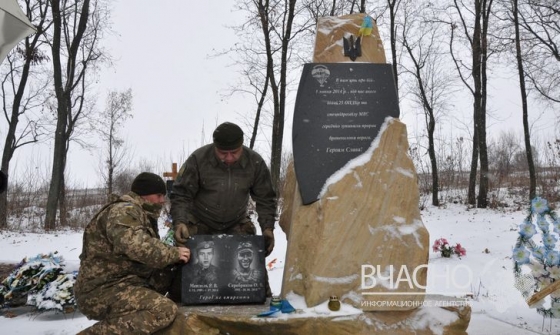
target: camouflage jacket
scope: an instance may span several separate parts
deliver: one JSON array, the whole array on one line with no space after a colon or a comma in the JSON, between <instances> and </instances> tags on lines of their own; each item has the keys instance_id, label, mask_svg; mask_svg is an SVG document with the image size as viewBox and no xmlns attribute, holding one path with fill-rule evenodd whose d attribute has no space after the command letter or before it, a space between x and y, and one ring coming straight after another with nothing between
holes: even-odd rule
<instances>
[{"instance_id":1,"label":"camouflage jacket","mask_svg":"<svg viewBox=\"0 0 560 335\"><path fill-rule=\"evenodd\" d=\"M85 294L99 288L106 289L120 284L129 285L150 286L150 278L155 272L180 261L179 249L164 244L160 239L155 220L149 217L149 212L142 207L144 200L136 194L131 192L106 206L96 214L85 229L83 237L83 248L80 257L80 267L74 289L76 295Z\"/></svg>"},{"instance_id":2,"label":"camouflage jacket","mask_svg":"<svg viewBox=\"0 0 560 335\"><path fill-rule=\"evenodd\" d=\"M209 144L198 149L191 154L181 168L172 189L171 196L171 215L175 224L191 222L195 224L203 223L217 230L223 230L243 220L247 215L249 196L255 201L259 224L263 229L268 227L273 228L276 217L276 194L273 188L269 169L259 154L244 146L242 154L239 160L231 166L227 166L216 157L214 144Z\"/></svg>"}]
</instances>

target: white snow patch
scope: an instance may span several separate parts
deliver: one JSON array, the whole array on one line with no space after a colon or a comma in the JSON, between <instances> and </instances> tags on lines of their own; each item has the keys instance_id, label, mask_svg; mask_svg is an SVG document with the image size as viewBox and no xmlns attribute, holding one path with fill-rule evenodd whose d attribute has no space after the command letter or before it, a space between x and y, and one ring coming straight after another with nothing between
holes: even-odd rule
<instances>
[{"instance_id":1,"label":"white snow patch","mask_svg":"<svg viewBox=\"0 0 560 335\"><path fill-rule=\"evenodd\" d=\"M340 321L355 317L364 313L363 311L341 301L341 307L339 311L332 311L328 309L328 301L324 301L324 302L315 306L309 307L307 305L304 297L296 294L293 291L288 293L285 297L296 310L294 313L279 313L275 314L271 317L265 318L254 318L265 322L277 319L303 318L316 317L339 317L331 320L334 321Z\"/></svg>"},{"instance_id":2,"label":"white snow patch","mask_svg":"<svg viewBox=\"0 0 560 335\"><path fill-rule=\"evenodd\" d=\"M353 275L341 277L325 277L312 275L311 278L316 281L321 282L333 284L349 284L355 281L359 277L357 274L353 274Z\"/></svg>"},{"instance_id":3,"label":"white snow patch","mask_svg":"<svg viewBox=\"0 0 560 335\"><path fill-rule=\"evenodd\" d=\"M294 274L290 275L290 276L289 280L292 281L297 280L301 280L303 279L303 275L300 273L296 274Z\"/></svg>"},{"instance_id":4,"label":"white snow patch","mask_svg":"<svg viewBox=\"0 0 560 335\"><path fill-rule=\"evenodd\" d=\"M411 322L413 326L417 329L423 329L428 328L435 334L443 334L445 326L450 324L454 322L458 319L458 315L456 313L440 308L422 308L415 314Z\"/></svg>"},{"instance_id":5,"label":"white snow patch","mask_svg":"<svg viewBox=\"0 0 560 335\"><path fill-rule=\"evenodd\" d=\"M420 241L417 231L423 227L422 222L418 220L414 220L411 224L404 224L405 219L401 217L393 217L393 220L398 224L388 224L382 225L378 227L373 227L370 225L368 225L368 229L371 235L374 235L380 232L386 232L390 237L398 239L404 243L403 238L402 240L403 235L413 235L415 239L416 243L420 248L425 249Z\"/></svg>"},{"instance_id":6,"label":"white snow patch","mask_svg":"<svg viewBox=\"0 0 560 335\"><path fill-rule=\"evenodd\" d=\"M405 176L410 178L414 178L414 172L410 170L402 168L403 167L397 167L395 170L396 172L401 174Z\"/></svg>"}]
</instances>

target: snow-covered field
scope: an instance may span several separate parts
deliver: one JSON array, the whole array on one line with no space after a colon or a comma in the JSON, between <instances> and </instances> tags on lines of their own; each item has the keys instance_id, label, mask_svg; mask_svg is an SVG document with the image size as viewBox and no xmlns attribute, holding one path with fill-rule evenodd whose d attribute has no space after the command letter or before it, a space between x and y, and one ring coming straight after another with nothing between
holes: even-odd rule
<instances>
[{"instance_id":1,"label":"snow-covered field","mask_svg":"<svg viewBox=\"0 0 560 335\"><path fill-rule=\"evenodd\" d=\"M430 234L430 248L436 239L445 238L453 245L459 242L466 250L467 254L463 257L442 258L438 253L430 251L428 278L428 293L447 293L452 296L462 292L470 292L474 297L468 301L472 308L472 316L468 332L472 334L560 334L560 322L555 319L544 319L535 310L528 307L524 299L514 286L511 254L518 235L518 228L527 214L524 210L516 210L510 209L502 211L474 209L467 210L465 205L448 204L445 208L427 207L422 213L422 219ZM67 271L77 270L79 265L78 257L81 251L82 233L69 231L45 234L4 232L0 233L0 262L13 263L19 262L25 257L56 251L65 258ZM94 323L79 313L66 314L50 312L36 313L27 308L18 308L1 311L0 319L0 334L74 334ZM276 259L275 266L268 272L273 293L280 294L283 271L284 257L287 244L284 233L279 228L275 230L276 238L276 246L274 252L267 258L267 262ZM345 304L339 313L355 314L357 310ZM309 313L324 314L322 305L307 309ZM302 309L301 301L293 301L294 306ZM447 283L447 278L451 278L451 284Z\"/></svg>"}]
</instances>

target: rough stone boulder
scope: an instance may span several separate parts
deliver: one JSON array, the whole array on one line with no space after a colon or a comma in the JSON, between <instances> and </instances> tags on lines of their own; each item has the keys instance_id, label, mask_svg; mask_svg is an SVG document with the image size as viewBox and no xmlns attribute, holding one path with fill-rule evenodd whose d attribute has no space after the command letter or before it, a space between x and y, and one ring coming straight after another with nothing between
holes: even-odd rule
<instances>
[{"instance_id":1,"label":"rough stone boulder","mask_svg":"<svg viewBox=\"0 0 560 335\"><path fill-rule=\"evenodd\" d=\"M366 14L359 13L335 17L322 17L318 19L317 30L313 60L316 63L328 63L347 62L351 60L344 55L343 48L343 38L352 35L357 37L360 27ZM374 24L370 35L362 37L362 56L358 57L357 62L386 63L385 54L383 44L378 31L377 24Z\"/></svg>"},{"instance_id":2,"label":"rough stone boulder","mask_svg":"<svg viewBox=\"0 0 560 335\"><path fill-rule=\"evenodd\" d=\"M283 295L293 292L304 297L308 306L316 306L335 294L343 301L363 310L407 310L415 308L424 298L429 248L429 235L422 222L418 206L419 196L416 171L407 153L408 147L406 127L400 120L388 118L367 152L353 160L344 168L337 172L318 202L303 206L298 191L293 190L293 198L285 193L284 204L292 210L282 212L283 222L290 222L287 252L284 271L282 291Z\"/></svg>"}]
</instances>

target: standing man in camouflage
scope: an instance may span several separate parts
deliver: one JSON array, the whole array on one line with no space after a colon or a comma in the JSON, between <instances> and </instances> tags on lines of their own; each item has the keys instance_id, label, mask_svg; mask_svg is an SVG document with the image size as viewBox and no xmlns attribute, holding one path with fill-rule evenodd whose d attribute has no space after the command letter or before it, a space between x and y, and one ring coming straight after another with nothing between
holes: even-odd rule
<instances>
[{"instance_id":1,"label":"standing man in camouflage","mask_svg":"<svg viewBox=\"0 0 560 335\"><path fill-rule=\"evenodd\" d=\"M272 184L270 172L261 156L251 149L243 145L243 132L239 126L233 123L226 122L219 125L213 133L213 142L194 151L188 158L180 170L171 192L171 215L173 219L175 231L175 239L178 245L184 245L190 235L209 235L218 234L241 235L256 235L256 229L249 216L247 210L250 197L255 201L258 220L265 240L266 256L270 254L274 247L274 227L276 219L276 194ZM170 290L170 295L174 301L180 301L180 270ZM271 295L269 287L267 294Z\"/></svg>"},{"instance_id":2,"label":"standing man in camouflage","mask_svg":"<svg viewBox=\"0 0 560 335\"><path fill-rule=\"evenodd\" d=\"M101 321L79 333L84 334L187 334L186 316L179 312L176 303L161 294L166 288L165 276L171 278L171 267L178 263L187 263L190 258L190 249L183 247L171 247L161 241L158 233L157 220L165 200L166 188L162 178L152 173L143 172L134 179L129 193L110 203L100 210L85 228L83 239L83 248L80 257L80 267L74 289L76 301L80 311L89 318Z\"/></svg>"}]
</instances>

